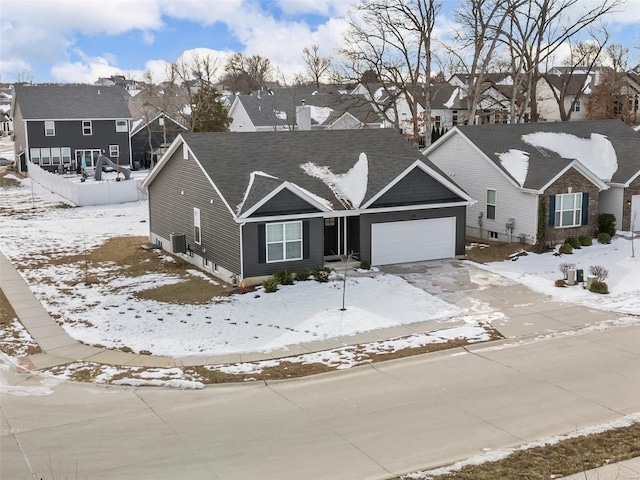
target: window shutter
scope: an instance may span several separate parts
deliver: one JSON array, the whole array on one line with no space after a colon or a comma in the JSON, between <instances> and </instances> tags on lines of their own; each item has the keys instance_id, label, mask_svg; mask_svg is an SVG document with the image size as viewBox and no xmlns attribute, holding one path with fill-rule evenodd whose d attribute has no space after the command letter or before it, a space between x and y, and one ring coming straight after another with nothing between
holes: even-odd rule
<instances>
[{"instance_id":1,"label":"window shutter","mask_svg":"<svg viewBox=\"0 0 640 480\"><path fill-rule=\"evenodd\" d=\"M266 233L265 224L258 224L258 263L266 263Z\"/></svg>"},{"instance_id":2,"label":"window shutter","mask_svg":"<svg viewBox=\"0 0 640 480\"><path fill-rule=\"evenodd\" d=\"M549 226L554 226L555 224L555 195L550 195L549 198Z\"/></svg>"},{"instance_id":3,"label":"window shutter","mask_svg":"<svg viewBox=\"0 0 640 480\"><path fill-rule=\"evenodd\" d=\"M309 221L303 221L303 258L306 259L310 258L310 228Z\"/></svg>"},{"instance_id":4,"label":"window shutter","mask_svg":"<svg viewBox=\"0 0 640 480\"><path fill-rule=\"evenodd\" d=\"M588 213L589 197L589 193L587 192L583 192L582 195L582 220L581 225L587 225L588 223Z\"/></svg>"}]
</instances>

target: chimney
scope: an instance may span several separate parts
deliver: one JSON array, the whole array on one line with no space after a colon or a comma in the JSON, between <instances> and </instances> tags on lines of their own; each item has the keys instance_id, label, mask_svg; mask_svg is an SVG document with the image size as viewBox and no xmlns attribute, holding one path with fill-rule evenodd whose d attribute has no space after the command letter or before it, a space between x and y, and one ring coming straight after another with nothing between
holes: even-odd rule
<instances>
[{"instance_id":1,"label":"chimney","mask_svg":"<svg viewBox=\"0 0 640 480\"><path fill-rule=\"evenodd\" d=\"M297 130L311 130L311 107L304 104L307 103L303 100L301 106L296 107L296 118Z\"/></svg>"}]
</instances>

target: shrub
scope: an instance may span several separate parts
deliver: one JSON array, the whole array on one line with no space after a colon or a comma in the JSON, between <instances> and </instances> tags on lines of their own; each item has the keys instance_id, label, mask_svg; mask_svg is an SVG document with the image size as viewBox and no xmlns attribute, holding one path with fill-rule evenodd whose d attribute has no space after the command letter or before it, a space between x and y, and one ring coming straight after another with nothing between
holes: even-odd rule
<instances>
[{"instance_id":1,"label":"shrub","mask_svg":"<svg viewBox=\"0 0 640 480\"><path fill-rule=\"evenodd\" d=\"M568 243L564 243L560 246L559 251L559 253L562 254L572 254L573 252L573 247Z\"/></svg>"},{"instance_id":2,"label":"shrub","mask_svg":"<svg viewBox=\"0 0 640 480\"><path fill-rule=\"evenodd\" d=\"M604 233L599 233L597 237L598 243L603 244L610 244L611 242L611 235L603 232Z\"/></svg>"},{"instance_id":3,"label":"shrub","mask_svg":"<svg viewBox=\"0 0 640 480\"><path fill-rule=\"evenodd\" d=\"M366 261L361 261L360 266L361 269L365 270L369 270L371 269L371 265L370 262Z\"/></svg>"},{"instance_id":4,"label":"shrub","mask_svg":"<svg viewBox=\"0 0 640 480\"><path fill-rule=\"evenodd\" d=\"M570 237L565 240L565 243L569 243L572 247L574 249L579 249L581 248L581 244L578 238L574 237Z\"/></svg>"},{"instance_id":5,"label":"shrub","mask_svg":"<svg viewBox=\"0 0 640 480\"><path fill-rule=\"evenodd\" d=\"M304 281L309 280L313 272L309 269L304 268L296 271L295 275L295 279L299 281Z\"/></svg>"},{"instance_id":6,"label":"shrub","mask_svg":"<svg viewBox=\"0 0 640 480\"><path fill-rule=\"evenodd\" d=\"M597 215L598 230L598 234L605 233L609 234L612 238L615 234L616 228L616 219L614 214L607 213L603 213Z\"/></svg>"},{"instance_id":7,"label":"shrub","mask_svg":"<svg viewBox=\"0 0 640 480\"><path fill-rule=\"evenodd\" d=\"M263 287L266 293L272 293L277 291L278 289L279 282L278 281L275 277L270 277L269 279L265 280L262 284Z\"/></svg>"},{"instance_id":8,"label":"shrub","mask_svg":"<svg viewBox=\"0 0 640 480\"><path fill-rule=\"evenodd\" d=\"M273 274L273 276L277 281L279 284L286 285L292 285L294 282L293 276L291 272L285 271L278 271Z\"/></svg>"},{"instance_id":9,"label":"shrub","mask_svg":"<svg viewBox=\"0 0 640 480\"><path fill-rule=\"evenodd\" d=\"M566 283L564 279L559 279L555 281L555 286L558 287L565 287L566 285Z\"/></svg>"},{"instance_id":10,"label":"shrub","mask_svg":"<svg viewBox=\"0 0 640 480\"><path fill-rule=\"evenodd\" d=\"M330 273L331 273L331 269L327 267L322 267L313 271L313 275L315 280L323 283L328 282Z\"/></svg>"},{"instance_id":11,"label":"shrub","mask_svg":"<svg viewBox=\"0 0 640 480\"><path fill-rule=\"evenodd\" d=\"M608 294L608 287L606 283L605 282L597 281L593 281L589 289L591 292L601 294Z\"/></svg>"},{"instance_id":12,"label":"shrub","mask_svg":"<svg viewBox=\"0 0 640 480\"><path fill-rule=\"evenodd\" d=\"M592 237L587 235L582 235L578 237L579 241L582 246L591 246L592 244Z\"/></svg>"},{"instance_id":13,"label":"shrub","mask_svg":"<svg viewBox=\"0 0 640 480\"><path fill-rule=\"evenodd\" d=\"M596 277L596 281L601 282L605 282L603 281L607 278L609 273L608 270L601 266L595 265L597 266L591 266L589 270L591 275L593 275Z\"/></svg>"},{"instance_id":14,"label":"shrub","mask_svg":"<svg viewBox=\"0 0 640 480\"><path fill-rule=\"evenodd\" d=\"M568 270L571 269L575 269L576 265L572 263L560 263L559 268L564 277L565 281L568 277Z\"/></svg>"}]
</instances>

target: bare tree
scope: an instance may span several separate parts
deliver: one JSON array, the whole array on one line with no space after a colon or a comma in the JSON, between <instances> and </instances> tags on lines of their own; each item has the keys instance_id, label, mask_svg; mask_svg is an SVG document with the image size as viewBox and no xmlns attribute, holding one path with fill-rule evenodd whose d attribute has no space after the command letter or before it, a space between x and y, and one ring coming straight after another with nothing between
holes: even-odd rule
<instances>
[{"instance_id":1,"label":"bare tree","mask_svg":"<svg viewBox=\"0 0 640 480\"><path fill-rule=\"evenodd\" d=\"M596 4L588 4L579 0L528 0L511 11L511 16L501 37L513 54L522 59L521 71L522 79L522 90L531 108L531 121L538 122L537 85L541 77L541 67L550 60L562 45L589 27L604 19L608 15L623 5L625 0L602 0Z\"/></svg>"},{"instance_id":2,"label":"bare tree","mask_svg":"<svg viewBox=\"0 0 640 480\"><path fill-rule=\"evenodd\" d=\"M230 56L227 61L224 68L225 72L223 79L224 83L233 91L242 93L249 94L253 91L265 88L267 80L272 73L273 67L269 59L258 55L246 56L242 53L238 52Z\"/></svg>"},{"instance_id":3,"label":"bare tree","mask_svg":"<svg viewBox=\"0 0 640 480\"><path fill-rule=\"evenodd\" d=\"M410 113L410 123L407 134L414 144L418 144L421 131L426 134L430 130L431 120L431 99L430 84L432 55L431 45L436 16L440 8L440 3L435 0L360 0L348 17L348 29L345 36L347 46L340 51L350 62L345 69L351 72L351 78L360 81L366 72L372 72L384 91L384 98L376 98L372 95L374 108L399 130L401 127L397 109L399 100L404 99L407 103ZM424 103L424 110L420 113L420 101Z\"/></svg>"},{"instance_id":4,"label":"bare tree","mask_svg":"<svg viewBox=\"0 0 640 480\"><path fill-rule=\"evenodd\" d=\"M561 121L569 121L576 106L588 92L596 85L591 84L592 73L599 62L601 53L609 37L607 30L602 29L604 36L600 39L592 33L592 41L583 41L573 45L569 39L571 47L569 59L565 61L564 71L558 75L547 74L543 77L548 85L558 106ZM567 108L567 98L571 100Z\"/></svg>"},{"instance_id":5,"label":"bare tree","mask_svg":"<svg viewBox=\"0 0 640 480\"><path fill-rule=\"evenodd\" d=\"M315 84L317 89L320 87L320 79L327 73L331 66L332 61L331 57L323 57L319 55L319 45L315 44L310 48L306 47L303 50L303 59L307 67L307 71L312 80Z\"/></svg>"},{"instance_id":6,"label":"bare tree","mask_svg":"<svg viewBox=\"0 0 640 480\"><path fill-rule=\"evenodd\" d=\"M27 83L31 84L34 80L34 76L32 71L25 67L23 67L18 72L13 75L15 80L15 83Z\"/></svg>"}]
</instances>

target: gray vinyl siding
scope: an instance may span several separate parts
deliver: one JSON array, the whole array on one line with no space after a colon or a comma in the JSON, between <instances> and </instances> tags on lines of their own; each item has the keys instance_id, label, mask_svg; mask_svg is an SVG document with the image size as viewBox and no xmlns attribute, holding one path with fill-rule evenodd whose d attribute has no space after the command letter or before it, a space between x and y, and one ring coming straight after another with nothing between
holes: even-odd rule
<instances>
[{"instance_id":1,"label":"gray vinyl siding","mask_svg":"<svg viewBox=\"0 0 640 480\"><path fill-rule=\"evenodd\" d=\"M614 214L616 218L616 225L618 229L622 229L624 197L624 187L614 186L610 186L609 190L604 190L599 193L598 213L607 213Z\"/></svg>"},{"instance_id":2,"label":"gray vinyl siding","mask_svg":"<svg viewBox=\"0 0 640 480\"><path fill-rule=\"evenodd\" d=\"M179 147L149 186L149 203L151 240L154 241L154 234L166 239L170 238L171 233L185 234L187 243L193 252L230 271L240 275L240 227L192 157L186 160L182 158L182 148ZM199 246L194 240L193 207L200 208L202 241ZM165 249L170 250L171 245L162 245Z\"/></svg>"},{"instance_id":3,"label":"gray vinyl siding","mask_svg":"<svg viewBox=\"0 0 640 480\"><path fill-rule=\"evenodd\" d=\"M319 210L288 190L282 190L253 213L251 217L286 214L291 213L307 213L318 212Z\"/></svg>"},{"instance_id":4,"label":"gray vinyl siding","mask_svg":"<svg viewBox=\"0 0 640 480\"><path fill-rule=\"evenodd\" d=\"M130 164L129 137L128 132L116 132L116 125L115 120L92 120L92 135L83 135L82 120L63 120L55 121L55 136L45 136L44 121L27 121L29 148L70 147L72 158L75 158L75 151L79 149L100 149L109 157L109 145L119 145L120 159L121 164Z\"/></svg>"},{"instance_id":5,"label":"gray vinyl siding","mask_svg":"<svg viewBox=\"0 0 640 480\"><path fill-rule=\"evenodd\" d=\"M324 219L320 218L312 218L304 221L309 221L309 258L304 259L297 261L289 261L270 263L261 263L259 250L262 242L259 239L259 223L250 223L246 224L242 227L242 231L244 272L244 278L269 275L282 270L294 271L301 268L316 268L323 265L324 242Z\"/></svg>"},{"instance_id":6,"label":"gray vinyl siding","mask_svg":"<svg viewBox=\"0 0 640 480\"><path fill-rule=\"evenodd\" d=\"M378 223L450 217L456 217L456 244L455 251L456 255L463 255L465 251L465 206L454 207L422 210L369 214L364 214L360 216L360 260L371 261L371 224ZM398 248L402 248L402 239L398 239Z\"/></svg>"},{"instance_id":7,"label":"gray vinyl siding","mask_svg":"<svg viewBox=\"0 0 640 480\"><path fill-rule=\"evenodd\" d=\"M456 133L443 142L440 146L428 154L428 158L477 202L467 208L466 221L468 235L484 238L488 238L488 231L495 231L506 241L506 224L511 217L516 221L512 237L513 241L518 241L521 233L531 242L535 239L537 230L537 195L525 192L512 184L494 164L486 159L471 145ZM491 220L486 218L486 201L487 189L496 189L496 218ZM482 226L479 225L478 217L482 212Z\"/></svg>"},{"instance_id":8,"label":"gray vinyl siding","mask_svg":"<svg viewBox=\"0 0 640 480\"><path fill-rule=\"evenodd\" d=\"M375 202L373 203L372 207L398 206L407 205L437 203L442 203L456 201L463 201L460 197L453 193L448 188L419 168L415 168Z\"/></svg>"}]
</instances>

